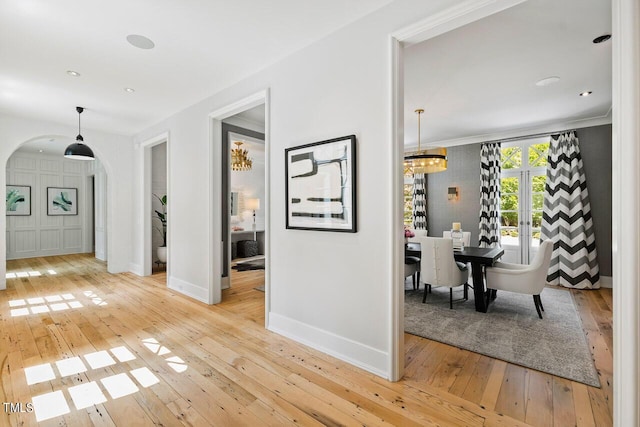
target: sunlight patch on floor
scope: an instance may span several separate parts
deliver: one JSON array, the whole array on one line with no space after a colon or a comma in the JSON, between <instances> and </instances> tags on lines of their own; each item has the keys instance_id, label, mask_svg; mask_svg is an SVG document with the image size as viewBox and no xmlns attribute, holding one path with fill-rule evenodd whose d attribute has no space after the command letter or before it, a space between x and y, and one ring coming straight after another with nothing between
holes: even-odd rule
<instances>
[{"instance_id":1,"label":"sunlight patch on floor","mask_svg":"<svg viewBox=\"0 0 640 427\"><path fill-rule=\"evenodd\" d=\"M92 291L86 291L85 290L84 295L91 299L94 304L99 306L103 306L107 305L107 302L106 302Z\"/></svg>"},{"instance_id":2,"label":"sunlight patch on floor","mask_svg":"<svg viewBox=\"0 0 640 427\"><path fill-rule=\"evenodd\" d=\"M71 387L68 389L75 406L78 410L102 403L106 402L107 399L95 381Z\"/></svg>"},{"instance_id":3,"label":"sunlight patch on floor","mask_svg":"<svg viewBox=\"0 0 640 427\"><path fill-rule=\"evenodd\" d=\"M127 373L114 374L95 380L71 386L66 389L76 410L80 410L138 392L140 386L145 388L158 384L161 380L146 366L131 370ZM126 346L119 346L108 350L103 350L59 360L52 363L47 363L24 368L27 385L31 385L49 382L60 378L73 376L93 370L115 365L118 363L115 359L122 363L138 359ZM69 413L71 410L68 405L64 389L33 396L32 401L35 415L38 422L46 420ZM82 381L83 377L74 377Z\"/></svg>"},{"instance_id":4,"label":"sunlight patch on floor","mask_svg":"<svg viewBox=\"0 0 640 427\"><path fill-rule=\"evenodd\" d=\"M35 297L24 299L9 300L10 313L12 317L17 317L32 314L40 314L52 311L62 311L74 308L80 308L85 306L79 300L78 302L73 294L68 293L60 295L50 295L43 297ZM104 301L91 292L92 295L91 300L97 305L107 305Z\"/></svg>"},{"instance_id":5,"label":"sunlight patch on floor","mask_svg":"<svg viewBox=\"0 0 640 427\"><path fill-rule=\"evenodd\" d=\"M5 274L5 278L8 279L20 278L33 277L38 277L43 275L43 273L39 271L21 271L19 272L9 272ZM52 275L58 274L53 270L47 270L47 274Z\"/></svg>"},{"instance_id":6,"label":"sunlight patch on floor","mask_svg":"<svg viewBox=\"0 0 640 427\"><path fill-rule=\"evenodd\" d=\"M56 391L33 397L33 404L35 416L38 422L69 413L70 409L68 405L65 396L61 390Z\"/></svg>"},{"instance_id":7,"label":"sunlight patch on floor","mask_svg":"<svg viewBox=\"0 0 640 427\"><path fill-rule=\"evenodd\" d=\"M161 345L160 344L156 339L152 338L147 338L149 339L144 339L142 340L144 345L151 351L156 354L160 355L164 355L170 353L171 351L165 347Z\"/></svg>"},{"instance_id":8,"label":"sunlight patch on floor","mask_svg":"<svg viewBox=\"0 0 640 427\"><path fill-rule=\"evenodd\" d=\"M135 393L139 390L135 383L131 380L127 374L123 373L101 379L102 384L107 390L113 399L115 399Z\"/></svg>"}]
</instances>

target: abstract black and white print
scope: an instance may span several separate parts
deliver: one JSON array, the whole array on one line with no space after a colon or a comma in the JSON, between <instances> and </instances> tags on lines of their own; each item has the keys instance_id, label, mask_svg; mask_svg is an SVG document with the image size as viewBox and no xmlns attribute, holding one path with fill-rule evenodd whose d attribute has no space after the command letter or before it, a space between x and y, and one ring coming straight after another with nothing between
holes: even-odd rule
<instances>
[{"instance_id":1,"label":"abstract black and white print","mask_svg":"<svg viewBox=\"0 0 640 427\"><path fill-rule=\"evenodd\" d=\"M312 229L316 230L356 232L355 201L355 135L330 140L287 149L285 150L286 166L287 228Z\"/></svg>"}]
</instances>

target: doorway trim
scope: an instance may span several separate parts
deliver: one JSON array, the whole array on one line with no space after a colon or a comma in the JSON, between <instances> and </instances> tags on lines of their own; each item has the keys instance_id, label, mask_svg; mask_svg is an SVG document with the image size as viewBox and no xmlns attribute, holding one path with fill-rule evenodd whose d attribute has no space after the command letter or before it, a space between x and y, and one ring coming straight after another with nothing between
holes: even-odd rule
<instances>
[{"instance_id":1,"label":"doorway trim","mask_svg":"<svg viewBox=\"0 0 640 427\"><path fill-rule=\"evenodd\" d=\"M210 229L208 234L209 240L210 255L209 259L219 261L209 263L209 304L218 304L221 300L222 280L221 276L222 270L222 246L223 242L221 233L222 223L222 214L219 207L222 194L222 181L219 175L223 159L220 148L222 143L222 120L262 104L265 106L265 228L265 327L268 327L268 323L270 308L270 159L270 116L269 89L267 88L230 104L224 106L209 113L209 131L211 144L209 174L209 180L211 189L209 204L209 219Z\"/></svg>"},{"instance_id":2,"label":"doorway trim","mask_svg":"<svg viewBox=\"0 0 640 427\"><path fill-rule=\"evenodd\" d=\"M142 201L142 246L143 250L141 272L142 277L152 275L152 224L153 218L151 214L152 202L151 203L152 187L152 147L163 143L167 143L167 162L166 166L167 174L167 199L170 200L169 192L170 190L170 136L168 130L144 141L140 143L139 147L143 150L142 158L143 164ZM166 266L167 280L170 276L170 249L167 252L167 262ZM170 247L170 234L169 230L170 226L169 221L167 224L167 247ZM167 205L167 210L170 211L170 205ZM170 217L170 212L166 212L169 219Z\"/></svg>"}]
</instances>

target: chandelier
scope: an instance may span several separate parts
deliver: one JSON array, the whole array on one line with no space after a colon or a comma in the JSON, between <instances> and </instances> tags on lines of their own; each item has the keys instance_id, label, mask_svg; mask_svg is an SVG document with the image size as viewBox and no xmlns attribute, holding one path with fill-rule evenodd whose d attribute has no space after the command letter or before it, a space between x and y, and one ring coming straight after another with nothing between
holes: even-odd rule
<instances>
[{"instance_id":1,"label":"chandelier","mask_svg":"<svg viewBox=\"0 0 640 427\"><path fill-rule=\"evenodd\" d=\"M404 164L405 174L410 171L414 174L419 174L432 173L444 171L447 169L447 152L446 148L435 148L422 150L420 147L420 117L424 110L422 109L418 109L414 111L418 114L418 150L413 152L406 153L404 159Z\"/></svg>"},{"instance_id":2,"label":"chandelier","mask_svg":"<svg viewBox=\"0 0 640 427\"><path fill-rule=\"evenodd\" d=\"M241 148L242 142L234 142L236 148L231 149L231 167L233 171L247 171L252 169L252 160L248 156L248 150Z\"/></svg>"}]
</instances>

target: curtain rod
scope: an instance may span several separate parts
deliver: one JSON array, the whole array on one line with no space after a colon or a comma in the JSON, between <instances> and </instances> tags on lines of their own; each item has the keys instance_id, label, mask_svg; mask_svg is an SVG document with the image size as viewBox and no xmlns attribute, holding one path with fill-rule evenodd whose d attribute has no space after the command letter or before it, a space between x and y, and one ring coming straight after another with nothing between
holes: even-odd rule
<instances>
[{"instance_id":1,"label":"curtain rod","mask_svg":"<svg viewBox=\"0 0 640 427\"><path fill-rule=\"evenodd\" d=\"M482 144L486 143L505 142L510 142L546 136L550 136L567 132L575 132L578 130L574 128L575 129L569 129L557 131L534 134L516 137L505 138L501 139L496 139L482 142Z\"/></svg>"}]
</instances>

